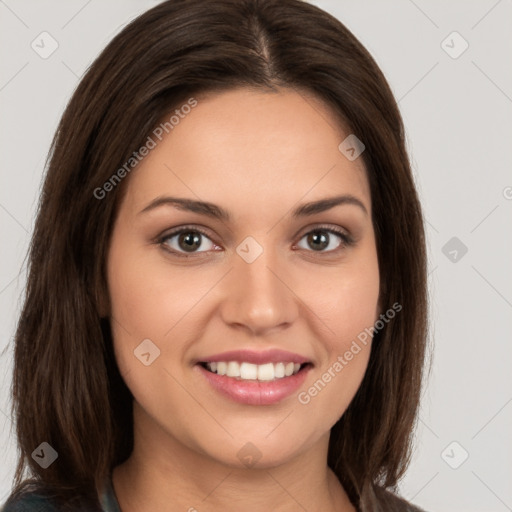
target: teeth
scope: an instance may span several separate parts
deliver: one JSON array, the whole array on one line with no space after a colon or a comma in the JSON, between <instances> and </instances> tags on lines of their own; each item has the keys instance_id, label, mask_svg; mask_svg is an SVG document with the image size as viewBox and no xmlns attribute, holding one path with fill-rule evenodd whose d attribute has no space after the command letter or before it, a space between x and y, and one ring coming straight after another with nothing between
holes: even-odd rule
<instances>
[{"instance_id":1,"label":"teeth","mask_svg":"<svg viewBox=\"0 0 512 512\"><path fill-rule=\"evenodd\" d=\"M226 375L227 369L227 363L225 362L218 362L217 364L217 368L216 370L219 375ZM210 366L211 371L215 371L211 368Z\"/></svg>"},{"instance_id":2,"label":"teeth","mask_svg":"<svg viewBox=\"0 0 512 512\"><path fill-rule=\"evenodd\" d=\"M254 364L243 362L240 366L240 377L243 379L257 379L258 377L258 366Z\"/></svg>"},{"instance_id":3,"label":"teeth","mask_svg":"<svg viewBox=\"0 0 512 512\"><path fill-rule=\"evenodd\" d=\"M240 367L239 363L234 361L231 361L227 363L227 370L226 375L229 377L239 377L240 375Z\"/></svg>"},{"instance_id":4,"label":"teeth","mask_svg":"<svg viewBox=\"0 0 512 512\"><path fill-rule=\"evenodd\" d=\"M269 381L269 380L273 380L275 375L274 364L272 363L266 363L268 364L260 365L258 367L258 380Z\"/></svg>"},{"instance_id":5,"label":"teeth","mask_svg":"<svg viewBox=\"0 0 512 512\"><path fill-rule=\"evenodd\" d=\"M285 367L284 363L277 363L274 368L274 374L276 378L281 378L285 376Z\"/></svg>"},{"instance_id":6,"label":"teeth","mask_svg":"<svg viewBox=\"0 0 512 512\"><path fill-rule=\"evenodd\" d=\"M301 364L290 362L269 363L258 365L246 362L229 361L227 362L214 362L206 363L207 368L213 373L224 375L242 380L252 380L269 381L290 376L295 374L300 370Z\"/></svg>"}]
</instances>

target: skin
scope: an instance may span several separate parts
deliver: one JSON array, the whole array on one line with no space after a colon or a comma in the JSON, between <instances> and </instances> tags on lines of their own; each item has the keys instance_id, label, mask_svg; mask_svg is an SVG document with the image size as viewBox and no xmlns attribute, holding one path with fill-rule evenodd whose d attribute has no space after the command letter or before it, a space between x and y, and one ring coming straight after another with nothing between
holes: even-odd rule
<instances>
[{"instance_id":1,"label":"skin","mask_svg":"<svg viewBox=\"0 0 512 512\"><path fill-rule=\"evenodd\" d=\"M300 391L307 390L348 350L359 333L379 319L379 272L368 182L361 158L351 162L337 148L348 134L325 104L311 96L288 89L272 92L238 89L197 98L199 103L132 171L113 231L107 265L111 320L116 358L123 378L134 396L134 451L127 461L113 469L114 489L123 512L170 511L215 511L284 512L301 510L354 511L343 488L326 463L330 430L351 402L367 369L370 342L307 404L300 404L296 393L276 404L263 406L239 404L215 392L193 365L192 361L232 349L284 349L308 357L314 365ZM152 200L165 194L215 203L231 213L229 223L165 205L139 214ZM292 218L289 212L299 204L350 193L361 201L367 211L353 204L344 204L306 218ZM200 247L190 254L178 235L160 244L157 238L175 228L190 224L205 229L209 237L202 237ZM307 234L320 227L342 229L356 241L348 247L338 235L323 232L330 244L323 249L309 241ZM249 235L263 247L263 253L251 264L240 257L235 249ZM143 339L151 339L161 354L147 367L133 353ZM262 458L249 469L236 454L248 441L258 448ZM189 258L171 254L172 248Z\"/></svg>"}]
</instances>

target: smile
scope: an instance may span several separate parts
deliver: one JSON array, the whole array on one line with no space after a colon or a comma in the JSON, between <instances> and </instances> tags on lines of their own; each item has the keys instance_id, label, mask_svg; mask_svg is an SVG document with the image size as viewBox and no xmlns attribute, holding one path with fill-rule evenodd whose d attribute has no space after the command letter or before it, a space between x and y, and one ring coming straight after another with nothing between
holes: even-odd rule
<instances>
[{"instance_id":1,"label":"smile","mask_svg":"<svg viewBox=\"0 0 512 512\"><path fill-rule=\"evenodd\" d=\"M276 379L280 379L294 375L298 373L303 365L292 362L284 362L260 364L260 365L247 362L229 361L221 361L217 362L211 362L203 363L204 367L209 371L218 375L223 375L240 380L272 381Z\"/></svg>"},{"instance_id":2,"label":"smile","mask_svg":"<svg viewBox=\"0 0 512 512\"><path fill-rule=\"evenodd\" d=\"M248 405L259 405L259 406L276 404L296 393L303 384L309 372L314 366L310 363L267 363L259 365L244 362L228 361L208 362L194 364L194 370L198 371L210 389L214 390L219 396L232 402ZM284 376L280 376L284 370Z\"/></svg>"}]
</instances>

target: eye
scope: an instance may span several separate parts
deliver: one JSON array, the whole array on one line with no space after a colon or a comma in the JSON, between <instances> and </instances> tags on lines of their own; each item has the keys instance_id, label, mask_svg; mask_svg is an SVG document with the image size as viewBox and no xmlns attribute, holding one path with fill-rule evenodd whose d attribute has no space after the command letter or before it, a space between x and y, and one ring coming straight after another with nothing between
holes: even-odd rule
<instances>
[{"instance_id":1,"label":"eye","mask_svg":"<svg viewBox=\"0 0 512 512\"><path fill-rule=\"evenodd\" d=\"M158 241L165 249L178 255L187 257L187 253L191 254L199 252L206 252L215 248L216 246L210 239L204 231L195 227L184 227L172 232L164 235ZM206 244L204 240L208 241ZM199 250L201 248L204 250Z\"/></svg>"},{"instance_id":2,"label":"eye","mask_svg":"<svg viewBox=\"0 0 512 512\"><path fill-rule=\"evenodd\" d=\"M206 232L197 227L185 226L159 237L157 241L166 250L178 256L188 257L194 254L207 252L219 248L209 237ZM348 246L353 245L354 241L350 235L341 229L330 227L318 227L302 236L301 240L305 239L310 248L314 250L308 252L335 253ZM297 246L303 249L309 249L298 244Z\"/></svg>"},{"instance_id":3,"label":"eye","mask_svg":"<svg viewBox=\"0 0 512 512\"><path fill-rule=\"evenodd\" d=\"M345 232L336 228L326 228L320 227L306 233L301 239L306 239L306 243L313 248L313 252L335 252L353 244L353 239ZM334 239L338 237L338 242ZM300 247L304 249L308 247Z\"/></svg>"}]
</instances>

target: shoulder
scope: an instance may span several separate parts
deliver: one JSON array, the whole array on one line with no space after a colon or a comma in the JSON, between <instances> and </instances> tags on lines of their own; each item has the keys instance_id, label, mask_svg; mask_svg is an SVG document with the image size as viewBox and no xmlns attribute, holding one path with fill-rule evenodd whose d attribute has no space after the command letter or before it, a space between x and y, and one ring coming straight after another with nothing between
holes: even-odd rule
<instances>
[{"instance_id":1,"label":"shoulder","mask_svg":"<svg viewBox=\"0 0 512 512\"><path fill-rule=\"evenodd\" d=\"M59 512L48 498L36 492L27 492L20 496L16 497L10 497L0 508L0 512Z\"/></svg>"},{"instance_id":2,"label":"shoulder","mask_svg":"<svg viewBox=\"0 0 512 512\"><path fill-rule=\"evenodd\" d=\"M425 510L407 501L390 490L379 487L374 487L374 501L377 505L376 510L388 512L426 512Z\"/></svg>"}]
</instances>

